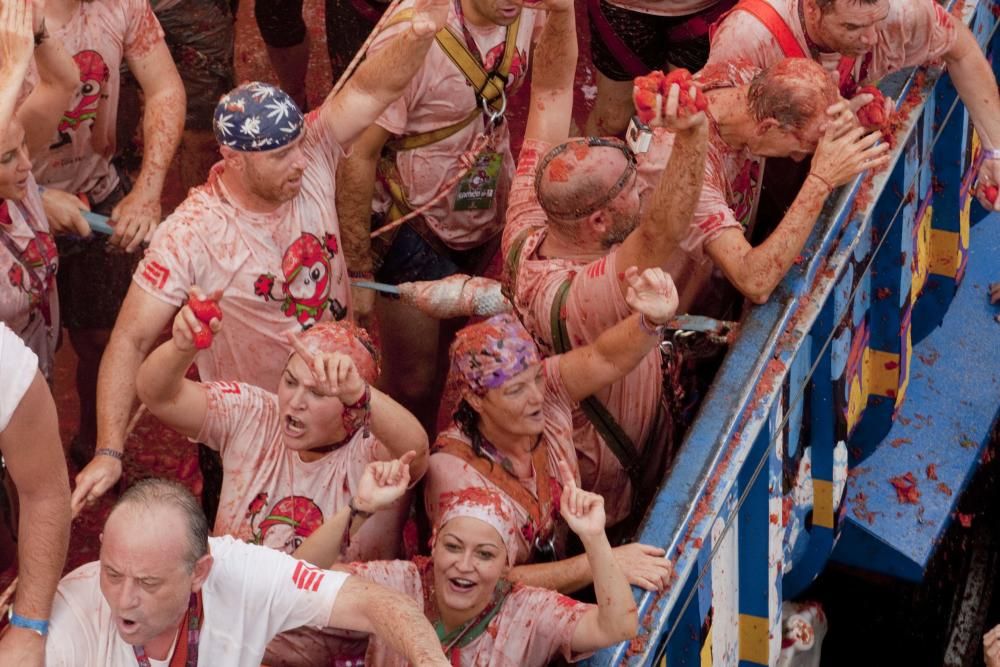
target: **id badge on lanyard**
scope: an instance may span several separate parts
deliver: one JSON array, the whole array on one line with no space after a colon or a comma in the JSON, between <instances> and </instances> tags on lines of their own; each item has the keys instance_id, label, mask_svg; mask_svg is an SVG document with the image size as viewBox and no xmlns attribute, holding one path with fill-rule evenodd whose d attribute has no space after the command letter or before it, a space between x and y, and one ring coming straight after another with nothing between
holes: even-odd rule
<instances>
[{"instance_id":1,"label":"id badge on lanyard","mask_svg":"<svg viewBox=\"0 0 1000 667\"><path fill-rule=\"evenodd\" d=\"M459 183L455 199L454 211L488 210L493 207L504 157L502 153L491 151L486 151L479 155L469 170Z\"/></svg>"}]
</instances>

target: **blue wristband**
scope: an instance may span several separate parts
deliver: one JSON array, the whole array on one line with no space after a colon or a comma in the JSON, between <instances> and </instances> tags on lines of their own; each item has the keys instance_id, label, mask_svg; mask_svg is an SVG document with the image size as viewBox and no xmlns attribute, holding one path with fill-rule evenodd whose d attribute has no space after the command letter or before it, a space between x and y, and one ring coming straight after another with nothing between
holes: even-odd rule
<instances>
[{"instance_id":1,"label":"blue wristband","mask_svg":"<svg viewBox=\"0 0 1000 667\"><path fill-rule=\"evenodd\" d=\"M8 612L9 623L11 626L29 630L35 632L44 638L48 634L49 620L39 620L27 618L14 613L12 605Z\"/></svg>"}]
</instances>

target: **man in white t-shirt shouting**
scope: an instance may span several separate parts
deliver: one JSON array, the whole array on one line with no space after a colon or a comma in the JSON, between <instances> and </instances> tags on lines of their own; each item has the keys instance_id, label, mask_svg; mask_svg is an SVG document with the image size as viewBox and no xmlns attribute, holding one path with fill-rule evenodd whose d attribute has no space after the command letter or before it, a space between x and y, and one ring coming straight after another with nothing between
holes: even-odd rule
<instances>
[{"instance_id":1,"label":"man in white t-shirt shouting","mask_svg":"<svg viewBox=\"0 0 1000 667\"><path fill-rule=\"evenodd\" d=\"M181 485L166 480L150 479L137 483L125 493L107 519L101 538L100 560L82 566L62 579L54 605L45 663L51 667L141 667L198 665L259 665L267 642L280 632L301 626L332 627L375 633L401 651L413 665L448 665L435 633L419 607L405 596L346 574L319 569L277 551L247 544L231 538L208 538L208 524L195 498Z\"/></svg>"}]
</instances>

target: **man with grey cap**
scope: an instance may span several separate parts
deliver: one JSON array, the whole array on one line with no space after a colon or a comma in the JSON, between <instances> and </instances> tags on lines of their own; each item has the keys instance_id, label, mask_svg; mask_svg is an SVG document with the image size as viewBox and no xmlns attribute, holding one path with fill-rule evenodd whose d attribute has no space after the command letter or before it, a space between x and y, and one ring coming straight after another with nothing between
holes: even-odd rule
<instances>
[{"instance_id":1,"label":"man with grey cap","mask_svg":"<svg viewBox=\"0 0 1000 667\"><path fill-rule=\"evenodd\" d=\"M295 326L306 328L319 321L346 317L349 306L349 281L340 248L340 234L335 201L335 173L348 145L400 95L420 65L448 13L448 0L420 0L408 29L397 36L393 45L366 59L339 93L330 95L320 108L304 116L289 96L272 85L251 81L221 98L214 115L214 130L224 158L214 166L205 185L192 189L187 198L159 228L135 274L102 363L98 388L98 441L94 459L77 477L73 507L96 499L121 477L125 429L134 400L136 371L195 284L221 300L227 325L212 345L195 358L202 381L233 380L270 388L277 386L287 355L286 331Z\"/></svg>"}]
</instances>

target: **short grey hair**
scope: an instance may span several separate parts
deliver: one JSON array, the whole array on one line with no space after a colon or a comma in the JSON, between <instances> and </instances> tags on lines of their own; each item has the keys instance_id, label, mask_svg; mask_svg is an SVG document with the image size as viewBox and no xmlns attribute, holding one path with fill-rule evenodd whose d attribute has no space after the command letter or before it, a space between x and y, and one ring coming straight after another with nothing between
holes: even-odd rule
<instances>
[{"instance_id":1,"label":"short grey hair","mask_svg":"<svg viewBox=\"0 0 1000 667\"><path fill-rule=\"evenodd\" d=\"M136 507L142 509L151 509L166 506L175 508L185 517L188 530L189 547L186 562L189 571L193 570L195 563L209 551L208 547L209 525L202 508L191 492L185 487L177 482L161 478L147 478L136 483L127 489L114 505L112 512L123 507Z\"/></svg>"}]
</instances>

